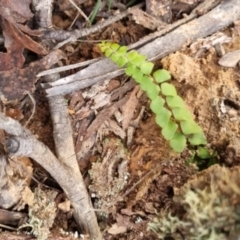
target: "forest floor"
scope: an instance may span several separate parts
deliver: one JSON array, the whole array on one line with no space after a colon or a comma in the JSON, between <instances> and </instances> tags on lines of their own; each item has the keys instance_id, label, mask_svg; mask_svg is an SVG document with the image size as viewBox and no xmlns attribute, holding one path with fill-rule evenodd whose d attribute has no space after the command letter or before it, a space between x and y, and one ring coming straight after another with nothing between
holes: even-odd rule
<instances>
[{"instance_id":1,"label":"forest floor","mask_svg":"<svg viewBox=\"0 0 240 240\"><path fill-rule=\"evenodd\" d=\"M182 215L182 209L174 199L181 188L188 180L196 178L199 169L193 164L185 163L193 157L193 152L189 147L181 154L173 152L161 135L161 131L155 122L155 117L149 108L149 101L146 96L133 81L122 75L96 84L91 87L65 95L72 127L75 146L79 166L98 218L99 225L105 239L113 240L118 239L157 239L156 235L151 231L147 229L148 223L152 222L158 212L169 210L173 215ZM176 52L154 62L156 68L163 68L169 71L172 77L171 81L206 134L209 148L217 154L213 158L216 163L229 168L239 166L240 162L239 126L240 94L240 66L224 67L219 64L221 53L219 48L226 53L235 51L240 49L240 26L236 23L204 39L200 39L189 45L184 46ZM60 49L67 55L61 64L68 65L81 62L103 56L94 41L107 39L125 45L129 45L148 35L152 31L136 23L132 17L128 16L86 37L81 41L66 44ZM31 166L34 178L28 183L32 190L38 186L44 191L50 188L57 191L55 203L63 205L58 207L56 216L51 232L51 239L59 239L61 235L66 237L66 232L77 232L78 228L73 218L71 208L65 206L68 202L62 190L52 177L39 165L31 161L26 164ZM55 147L53 137L53 128L48 103L43 90L37 85L36 89L32 94L36 102L36 108L35 113L27 127L37 138L55 152ZM75 7L65 1L55 1L53 15L53 28L66 30L70 27L77 13ZM25 124L31 114L33 104L25 98L24 102L4 103L3 107L6 114ZM19 235L5 235L7 230L2 227L2 239L21 239ZM86 11L91 11L95 3L86 0L81 6ZM79 69L73 69L62 73L61 77L76 73ZM83 22L83 18L79 17L72 27L79 27ZM110 14L106 10L98 14L95 21L101 21L103 14ZM129 98L120 106L116 107L116 103L126 96ZM173 12L171 21L175 21L181 9L177 12ZM125 6L123 1L118 7L113 7L116 12L119 6ZM27 208L23 207L20 212L27 213ZM17 227L4 221L0 223ZM221 39L218 44L213 44L217 39ZM31 62L30 56L26 56L27 61ZM98 123L89 128L94 121ZM29 236L23 239L33 239Z\"/></svg>"}]
</instances>

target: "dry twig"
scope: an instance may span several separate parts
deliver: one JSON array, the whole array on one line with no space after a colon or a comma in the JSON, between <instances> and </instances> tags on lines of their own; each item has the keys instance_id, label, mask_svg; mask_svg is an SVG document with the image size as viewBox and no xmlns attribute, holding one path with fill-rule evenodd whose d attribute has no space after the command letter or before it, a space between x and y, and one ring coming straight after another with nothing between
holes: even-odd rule
<instances>
[{"instance_id":1,"label":"dry twig","mask_svg":"<svg viewBox=\"0 0 240 240\"><path fill-rule=\"evenodd\" d=\"M78 164L76 157L72 135L72 129L65 100L63 96L57 96L48 98L54 131L53 133L56 151L58 159L52 159L52 169L48 169L43 165L42 165L55 179L62 187L69 199L74 209L74 216L83 233L89 233L91 238L94 239L101 240L102 236L98 225L95 213L92 209L91 202L82 176ZM47 18L52 19L51 13L53 11L45 11L41 12L41 8L38 13L40 27L50 27L51 24L47 26L40 18ZM56 73L44 78L46 82L58 79L60 76ZM24 140L19 138L21 144L24 144ZM33 159L39 158L35 153ZM64 185L71 182L71 185ZM53 175L53 171L58 172ZM63 174L66 176L62 179ZM55 163L57 168L54 167ZM47 13L49 15L43 15Z\"/></svg>"},{"instance_id":2,"label":"dry twig","mask_svg":"<svg viewBox=\"0 0 240 240\"><path fill-rule=\"evenodd\" d=\"M120 13L115 16L113 16L110 18L89 28L78 30L72 31L74 32L69 32L59 31L59 33L55 31L46 31L44 37L48 39L56 40L65 39L65 40L59 43L54 49L56 49L60 48L66 44L68 43L77 41L78 38L84 37L101 30L106 27L120 20L125 17L129 14L128 11L125 11ZM143 4L139 4L134 7L135 8L139 8L143 6Z\"/></svg>"},{"instance_id":3,"label":"dry twig","mask_svg":"<svg viewBox=\"0 0 240 240\"><path fill-rule=\"evenodd\" d=\"M231 0L227 1L224 1L210 12L177 28L166 35L158 38L150 42L139 49L139 53L146 55L150 61L159 59L169 54L178 50L185 45L194 42L196 39L205 37L214 33L234 22L240 17L240 0ZM48 96L60 95L69 93L91 86L97 82L113 78L122 74L124 70L116 68L117 66L107 59L103 59L74 74L49 84L42 84L42 86L48 88L46 91Z\"/></svg>"}]
</instances>

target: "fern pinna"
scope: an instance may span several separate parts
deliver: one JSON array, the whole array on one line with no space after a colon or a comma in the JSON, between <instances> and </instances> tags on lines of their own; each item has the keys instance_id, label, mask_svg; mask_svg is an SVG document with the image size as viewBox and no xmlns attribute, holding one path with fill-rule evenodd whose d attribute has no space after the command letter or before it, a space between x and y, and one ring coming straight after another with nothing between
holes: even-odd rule
<instances>
[{"instance_id":1,"label":"fern pinna","mask_svg":"<svg viewBox=\"0 0 240 240\"><path fill-rule=\"evenodd\" d=\"M207 142L202 129L194 120L192 113L187 108L182 98L178 95L175 87L171 84L167 82L171 77L168 71L161 69L152 72L154 65L152 62L146 61L146 56L140 54L136 51L132 51L128 52L127 46L120 46L119 44L108 42L103 42L98 44L102 52L115 63L120 67L124 67L125 71L125 74L131 77L140 85L141 89L145 92L151 101L150 108L156 116L155 118L156 122L161 128L161 132L164 138L169 141L171 148L176 152L182 152L188 142L192 145L205 145Z\"/></svg>"}]
</instances>

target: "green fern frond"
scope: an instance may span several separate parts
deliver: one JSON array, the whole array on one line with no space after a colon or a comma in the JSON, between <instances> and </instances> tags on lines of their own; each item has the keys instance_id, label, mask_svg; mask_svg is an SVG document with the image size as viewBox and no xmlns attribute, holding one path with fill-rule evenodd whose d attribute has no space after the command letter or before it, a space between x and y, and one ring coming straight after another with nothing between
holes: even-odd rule
<instances>
[{"instance_id":1,"label":"green fern frond","mask_svg":"<svg viewBox=\"0 0 240 240\"><path fill-rule=\"evenodd\" d=\"M186 146L188 141L191 145L204 145L207 143L206 138L201 127L195 122L193 116L186 106L182 98L178 95L175 87L168 82L171 78L170 73L164 69L158 69L152 73L154 65L152 62L146 61L146 56L140 54L135 50L128 52L126 46L121 46L115 43L107 42L103 42L98 45L104 54L120 67L125 68L125 73L136 81L140 86L143 91L145 91L151 102L150 104L150 108L156 116L156 123L162 128L161 132L164 138L169 141L171 148L176 152L182 152Z\"/></svg>"}]
</instances>

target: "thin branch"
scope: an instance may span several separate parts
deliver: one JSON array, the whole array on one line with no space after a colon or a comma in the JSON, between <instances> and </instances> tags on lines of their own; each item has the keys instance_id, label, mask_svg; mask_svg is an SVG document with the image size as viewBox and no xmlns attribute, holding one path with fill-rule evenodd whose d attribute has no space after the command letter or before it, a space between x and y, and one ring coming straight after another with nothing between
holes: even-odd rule
<instances>
[{"instance_id":1,"label":"thin branch","mask_svg":"<svg viewBox=\"0 0 240 240\"><path fill-rule=\"evenodd\" d=\"M81 30L75 30L74 32L70 33L66 34L68 35L70 34L70 36L65 40L59 43L54 49L56 49L60 48L66 44L70 42L75 42L79 38L90 35L91 34L101 30L106 27L120 20L125 17L129 14L128 11L124 11L102 22L95 25L90 28ZM53 39L54 36L57 36L56 33L52 32L52 33L50 32L45 34L45 38L49 38ZM134 8L138 8L143 6L143 4L139 4L134 7Z\"/></svg>"},{"instance_id":2,"label":"thin branch","mask_svg":"<svg viewBox=\"0 0 240 240\"><path fill-rule=\"evenodd\" d=\"M65 66L55 68L43 71L38 74L37 77L40 77L52 74L59 73L65 71L71 70L77 68L87 66L93 63L98 61L100 59L91 59L93 60L89 60L82 62L78 63Z\"/></svg>"},{"instance_id":3,"label":"thin branch","mask_svg":"<svg viewBox=\"0 0 240 240\"><path fill-rule=\"evenodd\" d=\"M33 97L30 92L27 92L27 94L32 102L33 108L32 107L32 112L29 118L25 124L24 126L26 127L29 123L33 117L36 111L36 102L34 98Z\"/></svg>"},{"instance_id":4,"label":"thin branch","mask_svg":"<svg viewBox=\"0 0 240 240\"><path fill-rule=\"evenodd\" d=\"M63 96L57 96L48 98L53 126L53 135L58 159L52 159L52 161L43 166L55 179L63 189L70 201L74 209L74 216L78 225L84 233L89 233L91 238L92 239L101 240L102 237L95 213L92 209L92 205L82 176L79 168L74 149L74 146L72 134L72 130L67 107L65 100ZM24 150L24 144L29 144L28 149L31 149L31 143L33 142L39 147L39 152L32 152L31 155L34 160L39 161L46 151L52 158L53 153L49 153L48 148L44 147L36 140L28 141L28 139L19 139L20 146L19 151ZM41 17L39 23L40 27L46 28L50 27L51 23L48 25L41 21L41 18L47 18L50 16L44 16L45 11L42 14L40 9L39 13ZM60 74L55 73L44 78L46 82L58 79ZM44 160L45 162L50 160L51 158ZM51 10L47 13L51 15Z\"/></svg>"},{"instance_id":5,"label":"thin branch","mask_svg":"<svg viewBox=\"0 0 240 240\"><path fill-rule=\"evenodd\" d=\"M209 1L205 1L197 6L189 15L180 20L179 20L172 24L167 25L163 30L157 31L153 33L148 35L137 42L129 46L129 49L135 49L140 47L147 43L148 43L159 37L163 36L172 31L176 29L180 26L189 22L195 19L204 13L205 14L206 13L218 5L222 0L207 0Z\"/></svg>"},{"instance_id":6,"label":"thin branch","mask_svg":"<svg viewBox=\"0 0 240 240\"><path fill-rule=\"evenodd\" d=\"M95 214L92 208L85 185L81 184L83 180L79 170L78 172L77 169L73 172L71 168L61 161L57 159L48 147L38 140L35 137L30 131L25 128L21 126L19 122L11 118L7 117L0 113L0 124L1 128L7 132L10 136L7 140L5 146L10 156L25 156L29 157L33 159L51 174L52 176L59 184L65 192L70 201L74 208L77 218L79 226L84 230L89 230L91 237L97 239L102 239L101 234L99 236L99 230L94 220Z\"/></svg>"},{"instance_id":7,"label":"thin branch","mask_svg":"<svg viewBox=\"0 0 240 240\"><path fill-rule=\"evenodd\" d=\"M205 37L214 33L234 22L240 17L240 0L230 0L228 1L224 1L210 12L177 28L166 35L158 38L139 49L139 53L146 55L150 61L159 59L169 54L178 50L185 45L194 42L196 39ZM102 59L75 74L62 78L55 82L41 86L48 88L46 91L49 96L69 93L91 86L95 83L115 77L123 73L123 70L119 71L118 67L109 60L107 59Z\"/></svg>"},{"instance_id":8,"label":"thin branch","mask_svg":"<svg viewBox=\"0 0 240 240\"><path fill-rule=\"evenodd\" d=\"M73 0L69 0L69 1L78 11L85 19L88 23L89 21L89 19L81 9L77 6Z\"/></svg>"}]
</instances>

